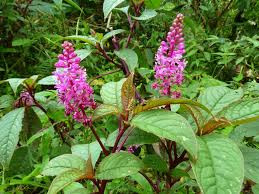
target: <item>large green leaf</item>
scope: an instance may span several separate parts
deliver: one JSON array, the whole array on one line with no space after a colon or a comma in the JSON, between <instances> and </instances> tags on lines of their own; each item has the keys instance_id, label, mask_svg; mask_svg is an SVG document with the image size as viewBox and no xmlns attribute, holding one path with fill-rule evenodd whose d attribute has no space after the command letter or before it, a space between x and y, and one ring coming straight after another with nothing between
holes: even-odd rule
<instances>
[{"instance_id":1,"label":"large green leaf","mask_svg":"<svg viewBox=\"0 0 259 194\"><path fill-rule=\"evenodd\" d=\"M150 9L145 9L139 17L132 16L132 18L136 19L137 20L147 20L152 18L156 16L157 14L158 13L154 10Z\"/></svg>"},{"instance_id":2,"label":"large green leaf","mask_svg":"<svg viewBox=\"0 0 259 194\"><path fill-rule=\"evenodd\" d=\"M199 138L199 149L198 156L198 160L192 163L193 171L195 175L197 181L201 189L202 193L207 194L219 194L226 193L239 194L242 186L244 175L244 163L242 154L236 144L229 139L225 137L215 134L211 134Z\"/></svg>"},{"instance_id":3,"label":"large green leaf","mask_svg":"<svg viewBox=\"0 0 259 194\"><path fill-rule=\"evenodd\" d=\"M81 144L73 145L71 149L71 150L73 154L79 156L84 159L87 160L91 155L92 165L94 167L101 153L102 149L97 141L95 141L89 144ZM105 142L105 140L103 139L100 140L103 142Z\"/></svg>"},{"instance_id":4,"label":"large green leaf","mask_svg":"<svg viewBox=\"0 0 259 194\"><path fill-rule=\"evenodd\" d=\"M120 58L125 61L129 68L130 72L134 72L135 68L139 67L138 66L138 57L135 51L131 49L125 48L118 51L115 51L115 54Z\"/></svg>"},{"instance_id":5,"label":"large green leaf","mask_svg":"<svg viewBox=\"0 0 259 194\"><path fill-rule=\"evenodd\" d=\"M85 172L77 169L73 169L64 172L56 177L52 182L50 186L47 194L55 194L57 193L70 184L76 181L82 179L80 178L84 177Z\"/></svg>"},{"instance_id":6,"label":"large green leaf","mask_svg":"<svg viewBox=\"0 0 259 194\"><path fill-rule=\"evenodd\" d=\"M104 104L108 104L113 105L122 110L121 93L121 89L123 84L126 79L123 79L118 82L111 82L107 83L102 87L100 92L102 100L103 100Z\"/></svg>"},{"instance_id":7,"label":"large green leaf","mask_svg":"<svg viewBox=\"0 0 259 194\"><path fill-rule=\"evenodd\" d=\"M258 164L259 158L259 150L257 149L244 146L240 147L240 148L243 154L245 167L245 174L246 178L247 178L259 184L259 162Z\"/></svg>"},{"instance_id":8,"label":"large green leaf","mask_svg":"<svg viewBox=\"0 0 259 194\"><path fill-rule=\"evenodd\" d=\"M103 7L104 18L106 18L113 9L123 2L125 1L123 0L104 0Z\"/></svg>"},{"instance_id":9,"label":"large green leaf","mask_svg":"<svg viewBox=\"0 0 259 194\"><path fill-rule=\"evenodd\" d=\"M208 108L209 108L213 115L214 114L215 114L222 110L223 108L232 103L235 101L240 100L243 95L243 91L242 89L234 90L231 89L223 86L213 86L215 87L210 87L208 88L199 96L198 101L199 102L206 106Z\"/></svg>"},{"instance_id":10,"label":"large green leaf","mask_svg":"<svg viewBox=\"0 0 259 194\"><path fill-rule=\"evenodd\" d=\"M44 169L42 173L43 175L48 176L54 176L59 175L66 171L71 170L80 170L84 171L86 167L86 161L80 157L76 155L70 154L63 154L65 155L61 155L51 160Z\"/></svg>"},{"instance_id":11,"label":"large green leaf","mask_svg":"<svg viewBox=\"0 0 259 194\"><path fill-rule=\"evenodd\" d=\"M24 116L24 108L20 108L12 111L7 114L1 118L0 123L0 162L3 166L3 167L7 168L11 159L17 144L19 140L19 134L22 129L22 123Z\"/></svg>"},{"instance_id":12,"label":"large green leaf","mask_svg":"<svg viewBox=\"0 0 259 194\"><path fill-rule=\"evenodd\" d=\"M149 110L151 111L142 112L134 117L131 122L131 125L135 126L147 132L152 133L159 137L168 139L174 141L175 141L180 144L195 158L197 157L197 153L198 149L196 137L193 130L190 125L185 118L178 114L165 110Z\"/></svg>"},{"instance_id":13,"label":"large green leaf","mask_svg":"<svg viewBox=\"0 0 259 194\"><path fill-rule=\"evenodd\" d=\"M250 119L255 118L257 118L259 115L259 98L255 98L253 99L245 99L234 102L225 108L217 114L217 117L224 117L233 122L237 122L237 125L239 120L244 120L244 123L246 122L245 120L250 121Z\"/></svg>"},{"instance_id":14,"label":"large green leaf","mask_svg":"<svg viewBox=\"0 0 259 194\"><path fill-rule=\"evenodd\" d=\"M142 161L134 155L126 152L121 152L117 153L114 153L109 155L109 156L102 160L97 169L96 178L101 179L110 180L112 179L125 177L130 175L135 174L142 169L144 165Z\"/></svg>"}]
</instances>

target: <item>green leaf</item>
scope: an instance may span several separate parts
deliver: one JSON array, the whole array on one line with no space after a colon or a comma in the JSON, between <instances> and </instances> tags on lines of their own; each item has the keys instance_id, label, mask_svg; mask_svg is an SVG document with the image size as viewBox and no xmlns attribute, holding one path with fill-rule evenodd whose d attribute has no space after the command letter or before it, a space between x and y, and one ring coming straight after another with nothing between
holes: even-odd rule
<instances>
[{"instance_id":1,"label":"green leaf","mask_svg":"<svg viewBox=\"0 0 259 194\"><path fill-rule=\"evenodd\" d=\"M138 61L138 57L135 51L131 49L125 48L118 51L115 51L115 54L120 58L125 61L129 68L130 72L134 72L135 68L137 68L139 66Z\"/></svg>"},{"instance_id":2,"label":"green leaf","mask_svg":"<svg viewBox=\"0 0 259 194\"><path fill-rule=\"evenodd\" d=\"M84 188L82 184L77 182L74 182L70 184L63 189L64 193L65 194L74 194L75 192L75 190L82 189Z\"/></svg>"},{"instance_id":3,"label":"green leaf","mask_svg":"<svg viewBox=\"0 0 259 194\"><path fill-rule=\"evenodd\" d=\"M55 194L57 193L67 186L73 182L74 182L81 179L84 175L84 171L82 171L77 169L73 169L64 172L56 177L52 182L50 186L47 194Z\"/></svg>"},{"instance_id":4,"label":"green leaf","mask_svg":"<svg viewBox=\"0 0 259 194\"><path fill-rule=\"evenodd\" d=\"M65 37L66 39L77 40L82 41L91 45L95 46L96 44L97 42L98 44L98 39L97 41L94 37L90 36L75 35L70 36Z\"/></svg>"},{"instance_id":5,"label":"green leaf","mask_svg":"<svg viewBox=\"0 0 259 194\"><path fill-rule=\"evenodd\" d=\"M103 180L103 179L108 180L125 177L130 175L135 174L142 169L144 165L142 161L134 155L126 152L118 152L120 153L115 153L111 154L107 157L102 160L97 169L96 178Z\"/></svg>"},{"instance_id":6,"label":"green leaf","mask_svg":"<svg viewBox=\"0 0 259 194\"><path fill-rule=\"evenodd\" d=\"M65 0L66 3L67 1L67 3L81 12L83 12L83 11L79 6L79 5L72 0Z\"/></svg>"},{"instance_id":7,"label":"green leaf","mask_svg":"<svg viewBox=\"0 0 259 194\"><path fill-rule=\"evenodd\" d=\"M2 95L0 98L0 109L11 108L14 102L14 97L10 95Z\"/></svg>"},{"instance_id":8,"label":"green leaf","mask_svg":"<svg viewBox=\"0 0 259 194\"><path fill-rule=\"evenodd\" d=\"M151 168L151 169L161 172L166 172L167 170L167 165L165 161L159 156L155 154L151 155L146 155L144 159L143 160L144 163L147 168Z\"/></svg>"},{"instance_id":9,"label":"green leaf","mask_svg":"<svg viewBox=\"0 0 259 194\"><path fill-rule=\"evenodd\" d=\"M107 17L112 10L116 7L123 2L125 1L123 0L104 0L103 7L104 19L107 18Z\"/></svg>"},{"instance_id":10,"label":"green leaf","mask_svg":"<svg viewBox=\"0 0 259 194\"><path fill-rule=\"evenodd\" d=\"M15 150L9 165L9 169L6 173L6 177L8 177L20 175L26 175L30 173L33 169L33 160L32 155L28 147L27 146L24 146L20 147Z\"/></svg>"},{"instance_id":11,"label":"green leaf","mask_svg":"<svg viewBox=\"0 0 259 194\"><path fill-rule=\"evenodd\" d=\"M148 133L142 130L136 128L136 129L133 130L128 137L128 138L124 145L126 146L135 145L152 144L158 142L159 142L160 139L156 136L150 133ZM115 131L109 135L105 144L107 146L113 147L114 144L117 136L118 134L118 130ZM122 137L120 143L125 138L128 131L126 131Z\"/></svg>"},{"instance_id":12,"label":"green leaf","mask_svg":"<svg viewBox=\"0 0 259 194\"><path fill-rule=\"evenodd\" d=\"M138 173L137 174L133 174L129 176L134 180L140 185L142 190L142 194L149 194L153 193L153 190L151 186L144 176L142 174Z\"/></svg>"},{"instance_id":13,"label":"green leaf","mask_svg":"<svg viewBox=\"0 0 259 194\"><path fill-rule=\"evenodd\" d=\"M104 35L101 41L103 45L109 38L110 38L118 34L125 32L125 30L121 29L116 29L118 30L113 30L109 32Z\"/></svg>"},{"instance_id":14,"label":"green leaf","mask_svg":"<svg viewBox=\"0 0 259 194\"><path fill-rule=\"evenodd\" d=\"M252 187L253 194L259 194L259 184L257 184L253 186Z\"/></svg>"},{"instance_id":15,"label":"green leaf","mask_svg":"<svg viewBox=\"0 0 259 194\"><path fill-rule=\"evenodd\" d=\"M202 109L208 113L210 114L210 111L203 105L195 101L186 99L181 99L163 98L158 98L154 99L151 99L147 101L144 105L140 105L136 106L134 110L134 114L137 114L144 111L155 108L160 106L174 104L186 104L198 107Z\"/></svg>"},{"instance_id":16,"label":"green leaf","mask_svg":"<svg viewBox=\"0 0 259 194\"><path fill-rule=\"evenodd\" d=\"M240 148L243 154L245 166L245 177L255 182L255 183L259 183L259 162L258 164L259 158L259 150L257 149L252 148L244 146L241 146Z\"/></svg>"},{"instance_id":17,"label":"green leaf","mask_svg":"<svg viewBox=\"0 0 259 194\"><path fill-rule=\"evenodd\" d=\"M158 13L154 10L150 9L145 9L139 17L131 16L133 18L137 20L147 20L152 18L156 16L157 14Z\"/></svg>"},{"instance_id":18,"label":"green leaf","mask_svg":"<svg viewBox=\"0 0 259 194\"><path fill-rule=\"evenodd\" d=\"M126 79L123 79L118 82L110 82L103 85L100 91L100 94L104 104L114 105L115 106L120 110L122 110L121 93L121 89L123 84Z\"/></svg>"},{"instance_id":19,"label":"green leaf","mask_svg":"<svg viewBox=\"0 0 259 194\"><path fill-rule=\"evenodd\" d=\"M54 176L59 175L66 171L71 170L80 170L84 171L86 167L86 161L80 157L76 155L72 154L63 154L65 155L61 155L51 160L43 170L42 174L46 176Z\"/></svg>"},{"instance_id":20,"label":"green leaf","mask_svg":"<svg viewBox=\"0 0 259 194\"><path fill-rule=\"evenodd\" d=\"M128 16L128 14L129 6L125 6L127 7L117 8L114 9L117 10L118 10L122 12Z\"/></svg>"},{"instance_id":21,"label":"green leaf","mask_svg":"<svg viewBox=\"0 0 259 194\"><path fill-rule=\"evenodd\" d=\"M217 114L217 117L224 117L231 121L232 121L233 125L236 121L238 125L239 124L238 122L243 120L245 124L247 118L247 122L251 121L249 119L255 118L256 119L259 115L259 98L255 98L253 99L244 99L233 103L226 107L221 111Z\"/></svg>"},{"instance_id":22,"label":"green leaf","mask_svg":"<svg viewBox=\"0 0 259 194\"><path fill-rule=\"evenodd\" d=\"M92 50L88 49L78 49L80 50L76 50L75 52L81 60L81 61L85 59L85 58L91 54Z\"/></svg>"},{"instance_id":23,"label":"green leaf","mask_svg":"<svg viewBox=\"0 0 259 194\"><path fill-rule=\"evenodd\" d=\"M112 105L104 104L102 104L98 106L95 110L93 116L93 120L96 120L105 116L110 115L117 115L119 112L118 108Z\"/></svg>"},{"instance_id":24,"label":"green leaf","mask_svg":"<svg viewBox=\"0 0 259 194\"><path fill-rule=\"evenodd\" d=\"M5 80L8 81L11 87L14 92L14 94L16 94L18 87L23 83L25 79L23 78L12 78Z\"/></svg>"},{"instance_id":25,"label":"green leaf","mask_svg":"<svg viewBox=\"0 0 259 194\"><path fill-rule=\"evenodd\" d=\"M94 167L101 153L102 149L97 141L95 141L89 144L83 144L73 145L71 148L72 154L79 156L85 160L88 160L91 155L92 165ZM105 140L103 139L100 140L103 142L105 142Z\"/></svg>"},{"instance_id":26,"label":"green leaf","mask_svg":"<svg viewBox=\"0 0 259 194\"><path fill-rule=\"evenodd\" d=\"M7 168L11 159L17 144L19 140L19 134L22 129L22 123L24 116L24 108L20 108L12 111L7 114L1 118L0 123L0 162L4 168Z\"/></svg>"},{"instance_id":27,"label":"green leaf","mask_svg":"<svg viewBox=\"0 0 259 194\"><path fill-rule=\"evenodd\" d=\"M202 193L207 194L220 194L228 192L234 194L239 194L241 190L242 185L244 176L244 163L241 151L239 149L236 144L229 139L219 135L215 134L210 134L198 139L199 145L198 160L192 163L191 162L195 176Z\"/></svg>"},{"instance_id":28,"label":"green leaf","mask_svg":"<svg viewBox=\"0 0 259 194\"><path fill-rule=\"evenodd\" d=\"M235 128L230 134L230 138L237 143L241 143L244 139L246 137L253 137L259 135L259 121L254 121L256 122L252 122L245 124L241 125Z\"/></svg>"},{"instance_id":29,"label":"green leaf","mask_svg":"<svg viewBox=\"0 0 259 194\"><path fill-rule=\"evenodd\" d=\"M43 78L37 82L37 84L42 85L55 85L56 81L56 79L54 75L50 75L52 76L48 76Z\"/></svg>"},{"instance_id":30,"label":"green leaf","mask_svg":"<svg viewBox=\"0 0 259 194\"><path fill-rule=\"evenodd\" d=\"M180 115L166 110L149 110L151 111L142 112L134 117L131 122L131 125L135 126L147 132L152 133L159 137L168 139L174 141L175 141L180 144L195 158L197 157L197 153L198 149L196 137L190 125L186 119Z\"/></svg>"},{"instance_id":31,"label":"green leaf","mask_svg":"<svg viewBox=\"0 0 259 194\"><path fill-rule=\"evenodd\" d=\"M222 110L222 109L235 101L239 100L241 99L243 95L243 91L242 89L234 90L231 89L223 86L216 86L214 87L210 87L208 88L199 96L198 101L199 102L207 107L213 113L211 114L215 114Z\"/></svg>"}]
</instances>

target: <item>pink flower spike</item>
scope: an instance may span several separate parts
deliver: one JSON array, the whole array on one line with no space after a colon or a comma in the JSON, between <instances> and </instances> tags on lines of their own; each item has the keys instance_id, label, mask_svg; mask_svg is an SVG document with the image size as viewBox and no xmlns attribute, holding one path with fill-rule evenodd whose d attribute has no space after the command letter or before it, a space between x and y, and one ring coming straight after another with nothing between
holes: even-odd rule
<instances>
[{"instance_id":1,"label":"pink flower spike","mask_svg":"<svg viewBox=\"0 0 259 194\"><path fill-rule=\"evenodd\" d=\"M79 122L86 124L88 124L91 122L91 118L84 113L86 108L92 109L96 107L96 104L94 100L93 94L94 92L92 88L86 81L87 77L86 70L80 67L80 58L75 54L73 46L71 42L65 41L62 45L63 49L63 53L58 56L59 61L55 65L57 70L53 73L55 76L57 81L55 87L58 92L59 101L65 106L65 111L66 115L72 115L73 118Z\"/></svg>"},{"instance_id":2,"label":"pink flower spike","mask_svg":"<svg viewBox=\"0 0 259 194\"><path fill-rule=\"evenodd\" d=\"M166 41L162 41L160 46L157 52L155 57L156 63L154 67L156 80L153 84L153 88L159 90L160 94L166 96L170 96L174 98L179 98L181 95L181 93L177 91L174 91L174 89L181 85L184 79L183 72L187 62L183 59L183 55L185 52L185 48L183 34L183 20L184 16L182 14L178 14L171 27L166 37Z\"/></svg>"}]
</instances>

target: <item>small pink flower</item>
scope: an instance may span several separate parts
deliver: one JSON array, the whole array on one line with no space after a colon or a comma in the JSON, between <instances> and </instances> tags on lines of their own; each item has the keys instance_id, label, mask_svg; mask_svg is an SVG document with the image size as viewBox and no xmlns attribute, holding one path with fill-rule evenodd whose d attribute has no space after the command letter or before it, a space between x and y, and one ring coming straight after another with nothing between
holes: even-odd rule
<instances>
[{"instance_id":1,"label":"small pink flower","mask_svg":"<svg viewBox=\"0 0 259 194\"><path fill-rule=\"evenodd\" d=\"M72 115L73 118L79 122L86 124L90 123L91 119L85 113L86 108L94 109L96 105L93 95L93 90L91 86L86 82L87 77L86 70L80 67L80 59L74 51L72 43L66 41L61 45L64 49L62 54L58 55L59 62L55 63L56 71L52 73L56 76L57 82L55 88L57 89L60 102L64 104L65 110L66 115Z\"/></svg>"},{"instance_id":2,"label":"small pink flower","mask_svg":"<svg viewBox=\"0 0 259 194\"><path fill-rule=\"evenodd\" d=\"M181 85L184 79L183 71L186 65L186 61L182 57L185 52L185 48L183 34L183 15L179 13L171 26L166 38L166 41L162 41L160 46L156 54L156 63L154 68L155 72L155 76L156 82L151 86L159 91L161 95L170 96L174 98L178 98L182 95L178 91L174 91L177 87Z\"/></svg>"}]
</instances>

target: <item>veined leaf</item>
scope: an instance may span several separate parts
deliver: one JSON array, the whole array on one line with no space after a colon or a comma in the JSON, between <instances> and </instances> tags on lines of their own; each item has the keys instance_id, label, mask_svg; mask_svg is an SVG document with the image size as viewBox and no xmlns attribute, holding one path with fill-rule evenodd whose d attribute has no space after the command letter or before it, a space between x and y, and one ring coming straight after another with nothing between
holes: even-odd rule
<instances>
[{"instance_id":1,"label":"veined leaf","mask_svg":"<svg viewBox=\"0 0 259 194\"><path fill-rule=\"evenodd\" d=\"M110 180L112 179L125 177L134 174L138 173L144 166L143 162L138 158L134 155L126 152L118 152L120 153L115 153L111 154L107 157L102 160L97 169L96 178L103 180Z\"/></svg>"},{"instance_id":2,"label":"veined leaf","mask_svg":"<svg viewBox=\"0 0 259 194\"><path fill-rule=\"evenodd\" d=\"M175 141L180 144L196 159L198 148L196 137L193 130L188 122L185 118L178 114L170 111L164 110L151 110L149 111L142 112L134 117L131 122L131 125L139 128L147 132L152 133L161 138L165 138L170 140Z\"/></svg>"},{"instance_id":3,"label":"veined leaf","mask_svg":"<svg viewBox=\"0 0 259 194\"><path fill-rule=\"evenodd\" d=\"M3 116L0 121L0 162L4 168L7 168L9 164L17 144L19 140L19 134L22 129L22 123L24 116L24 108L20 108L12 111Z\"/></svg>"},{"instance_id":4,"label":"veined leaf","mask_svg":"<svg viewBox=\"0 0 259 194\"><path fill-rule=\"evenodd\" d=\"M114 105L115 106L120 110L122 110L121 93L121 89L123 84L126 79L123 79L118 82L110 82L103 85L100 92L102 100L103 100L104 104Z\"/></svg>"},{"instance_id":5,"label":"veined leaf","mask_svg":"<svg viewBox=\"0 0 259 194\"><path fill-rule=\"evenodd\" d=\"M71 149L72 153L73 154L79 156L85 160L88 160L91 155L92 165L94 167L101 153L102 149L97 141L95 141L89 144L81 144L73 145ZM105 140L103 139L100 140L103 142L105 142Z\"/></svg>"},{"instance_id":6,"label":"veined leaf","mask_svg":"<svg viewBox=\"0 0 259 194\"><path fill-rule=\"evenodd\" d=\"M224 117L231 121L232 123L234 122L238 122L239 120L243 120L248 119L249 122L249 118L258 117L259 115L259 98L254 98L252 99L244 99L233 103L226 107L221 111L217 114L217 117Z\"/></svg>"},{"instance_id":7,"label":"veined leaf","mask_svg":"<svg viewBox=\"0 0 259 194\"><path fill-rule=\"evenodd\" d=\"M234 194L239 194L241 190L242 185L244 176L244 163L242 154L236 144L229 139L219 135L215 134L211 134L202 137L198 139L199 145L199 149L197 161L192 163L193 171L202 193L207 194L220 194L228 192Z\"/></svg>"},{"instance_id":8,"label":"veined leaf","mask_svg":"<svg viewBox=\"0 0 259 194\"><path fill-rule=\"evenodd\" d=\"M55 194L57 193L70 184L78 180L79 180L84 177L84 173L86 172L77 169L73 169L64 172L56 177L52 182L50 186L47 194Z\"/></svg>"},{"instance_id":9,"label":"veined leaf","mask_svg":"<svg viewBox=\"0 0 259 194\"><path fill-rule=\"evenodd\" d=\"M120 58L125 61L129 68L130 72L134 72L135 68L137 68L139 66L138 63L138 57L135 51L131 49L125 48L118 51L115 51L115 54Z\"/></svg>"},{"instance_id":10,"label":"veined leaf","mask_svg":"<svg viewBox=\"0 0 259 194\"><path fill-rule=\"evenodd\" d=\"M207 107L212 113L213 114L215 114L222 110L222 109L235 101L239 100L241 99L243 95L243 91L242 89L234 90L231 89L223 86L213 86L215 87L210 87L208 88L199 96L198 101L199 102ZM206 118L209 118L209 115L206 115Z\"/></svg>"},{"instance_id":11,"label":"veined leaf","mask_svg":"<svg viewBox=\"0 0 259 194\"><path fill-rule=\"evenodd\" d=\"M61 155L51 160L44 169L42 173L43 175L48 176L54 176L59 175L69 170L78 170L85 171L86 167L86 161L80 157L76 155L70 154L63 154L65 155Z\"/></svg>"}]
</instances>

